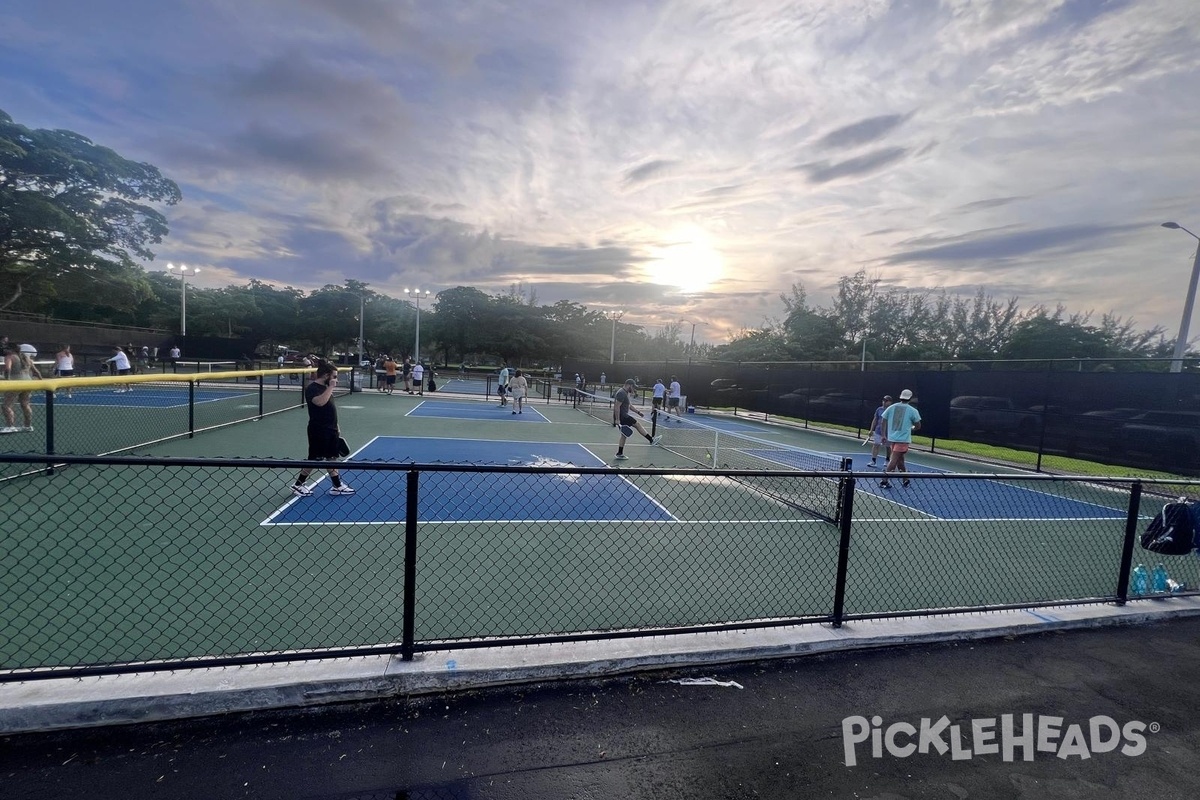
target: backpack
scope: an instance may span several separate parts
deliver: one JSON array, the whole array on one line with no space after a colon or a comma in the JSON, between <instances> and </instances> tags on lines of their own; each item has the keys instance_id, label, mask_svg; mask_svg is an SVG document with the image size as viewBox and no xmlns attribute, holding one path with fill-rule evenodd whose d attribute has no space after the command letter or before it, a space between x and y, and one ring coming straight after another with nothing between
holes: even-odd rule
<instances>
[{"instance_id":1,"label":"backpack","mask_svg":"<svg viewBox=\"0 0 1200 800\"><path fill-rule=\"evenodd\" d=\"M1161 511L1153 518L1141 536L1141 546L1146 550L1162 554L1171 554L1180 555L1189 553L1195 545L1195 527L1191 505L1185 502L1172 502L1165 505Z\"/></svg>"},{"instance_id":2,"label":"backpack","mask_svg":"<svg viewBox=\"0 0 1200 800\"><path fill-rule=\"evenodd\" d=\"M428 391L432 392L436 391L437 386L431 374L428 380Z\"/></svg>"}]
</instances>

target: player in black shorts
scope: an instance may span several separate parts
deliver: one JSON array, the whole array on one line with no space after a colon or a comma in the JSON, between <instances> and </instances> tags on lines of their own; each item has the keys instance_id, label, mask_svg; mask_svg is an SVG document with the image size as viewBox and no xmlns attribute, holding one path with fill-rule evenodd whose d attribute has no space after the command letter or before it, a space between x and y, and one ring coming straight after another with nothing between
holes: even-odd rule
<instances>
[{"instance_id":1,"label":"player in black shorts","mask_svg":"<svg viewBox=\"0 0 1200 800\"><path fill-rule=\"evenodd\" d=\"M308 445L308 461L335 460L339 458L340 434L333 396L338 380L336 366L322 359L318 363L313 381L305 387L304 394L309 420L307 429ZM332 495L352 495L356 492L341 480L338 470L333 466L326 468L333 484L328 493ZM305 468L301 470L291 489L294 494L301 497L312 496L313 490L304 485L312 469Z\"/></svg>"},{"instance_id":2,"label":"player in black shorts","mask_svg":"<svg viewBox=\"0 0 1200 800\"><path fill-rule=\"evenodd\" d=\"M622 388L618 390L614 396L614 418L613 425L621 428L619 443L615 460L627 460L628 456L624 454L624 445L633 428L651 443L657 445L661 441L661 437L653 438L645 431L639 418L643 416L640 411L632 407L631 402L632 394L635 388L635 383L634 379L627 379ZM635 413L638 418L633 417Z\"/></svg>"}]
</instances>

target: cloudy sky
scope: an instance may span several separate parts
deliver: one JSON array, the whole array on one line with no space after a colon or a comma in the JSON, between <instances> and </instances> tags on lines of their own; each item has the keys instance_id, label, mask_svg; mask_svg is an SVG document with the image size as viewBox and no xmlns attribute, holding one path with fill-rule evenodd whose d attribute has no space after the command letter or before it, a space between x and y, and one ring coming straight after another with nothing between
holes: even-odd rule
<instances>
[{"instance_id":1,"label":"cloudy sky","mask_svg":"<svg viewBox=\"0 0 1200 800\"><path fill-rule=\"evenodd\" d=\"M255 278L308 289L354 277L388 293L469 285L497 295L520 283L544 305L565 298L650 326L685 320L710 342L783 315L779 296L799 281L816 304L827 304L838 278L863 268L887 285L1019 298L1022 306L1063 303L1072 311L1114 312L1145 327L1177 328L1196 240L1159 224L1172 219L1200 234L1200 4L1189 0L310 0L7 0L0 7L0 107L25 126L72 129L131 158L151 162L182 186L185 201L167 211L172 232L148 270L179 261L204 269L198 283L219 286Z\"/></svg>"}]
</instances>

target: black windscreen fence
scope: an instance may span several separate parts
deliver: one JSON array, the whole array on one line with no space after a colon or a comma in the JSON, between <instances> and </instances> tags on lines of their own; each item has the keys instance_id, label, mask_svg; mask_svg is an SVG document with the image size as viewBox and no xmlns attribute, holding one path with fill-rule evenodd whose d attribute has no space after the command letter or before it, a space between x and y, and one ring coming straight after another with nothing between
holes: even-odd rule
<instances>
[{"instance_id":1,"label":"black windscreen fence","mask_svg":"<svg viewBox=\"0 0 1200 800\"><path fill-rule=\"evenodd\" d=\"M1055 368L964 369L951 363L907 369L899 365L822 364L682 362L623 362L613 365L578 362L564 364L564 374L607 375L609 383L634 377L647 390L658 379L678 378L689 405L702 408L726 408L812 423L866 430L884 395L898 396L903 389L911 389L924 419L921 434L932 437L994 445L1051 456L1064 456L1119 466L1158 470L1187 476L1200 476L1200 373L1072 371Z\"/></svg>"}]
</instances>

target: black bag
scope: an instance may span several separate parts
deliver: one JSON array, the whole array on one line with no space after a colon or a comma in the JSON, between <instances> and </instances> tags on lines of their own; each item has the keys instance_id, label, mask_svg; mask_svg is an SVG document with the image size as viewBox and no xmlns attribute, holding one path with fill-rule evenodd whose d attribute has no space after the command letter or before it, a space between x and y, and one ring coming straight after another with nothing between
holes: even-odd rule
<instances>
[{"instance_id":1,"label":"black bag","mask_svg":"<svg viewBox=\"0 0 1200 800\"><path fill-rule=\"evenodd\" d=\"M437 388L436 384L431 374L428 380L428 385L427 390L430 392L435 392Z\"/></svg>"},{"instance_id":2,"label":"black bag","mask_svg":"<svg viewBox=\"0 0 1200 800\"><path fill-rule=\"evenodd\" d=\"M1194 547L1195 532L1192 513L1189 504L1184 502L1173 502L1167 504L1151 521L1141 536L1141 546L1145 549L1156 553L1181 555L1189 553Z\"/></svg>"}]
</instances>

